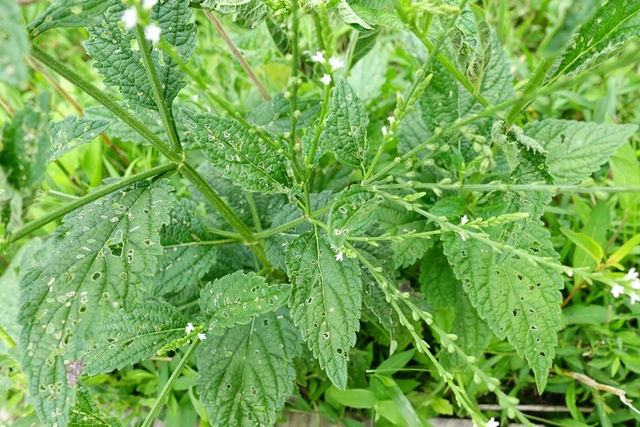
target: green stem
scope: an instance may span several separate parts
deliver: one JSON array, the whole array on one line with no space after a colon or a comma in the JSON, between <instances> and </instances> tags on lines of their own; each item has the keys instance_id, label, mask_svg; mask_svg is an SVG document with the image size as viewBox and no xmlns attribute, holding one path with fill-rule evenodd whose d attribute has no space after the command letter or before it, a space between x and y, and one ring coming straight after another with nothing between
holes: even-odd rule
<instances>
[{"instance_id":1,"label":"green stem","mask_svg":"<svg viewBox=\"0 0 640 427\"><path fill-rule=\"evenodd\" d=\"M303 216L295 220L289 222L280 226L275 227L256 234L255 237L260 240L265 239L272 236L296 227L322 215L330 210L332 205L330 204L312 212L307 216Z\"/></svg>"},{"instance_id":2,"label":"green stem","mask_svg":"<svg viewBox=\"0 0 640 427\"><path fill-rule=\"evenodd\" d=\"M143 124L136 119L123 108L112 98L55 58L49 55L37 45L31 45L31 55L46 66L50 68L99 102L125 123L138 133L166 157L173 162L178 164L178 169L214 207L229 224L241 234L261 262L267 266L271 264L267 260L262 246L256 242L253 232L249 228L235 213L207 182L200 176L193 166L186 162L182 154L177 154Z\"/></svg>"},{"instance_id":3,"label":"green stem","mask_svg":"<svg viewBox=\"0 0 640 427\"><path fill-rule=\"evenodd\" d=\"M0 327L0 338L9 348L13 348L17 345L16 343L1 325Z\"/></svg>"},{"instance_id":4,"label":"green stem","mask_svg":"<svg viewBox=\"0 0 640 427\"><path fill-rule=\"evenodd\" d=\"M536 91L539 86L544 82L544 79L555 61L557 55L555 55L544 58L539 64L524 90L524 95L530 94ZM506 122L506 128L509 129L515 121L518 116L527 103L527 99L523 97L513 106L508 115Z\"/></svg>"},{"instance_id":5,"label":"green stem","mask_svg":"<svg viewBox=\"0 0 640 427\"><path fill-rule=\"evenodd\" d=\"M177 169L178 165L174 163L168 163L123 179L113 183L99 187L95 190L80 198L75 199L68 204L53 211L25 225L10 236L8 243L14 242L26 236L53 221L62 217L68 213L98 199L137 182Z\"/></svg>"},{"instance_id":6,"label":"green stem","mask_svg":"<svg viewBox=\"0 0 640 427\"><path fill-rule=\"evenodd\" d=\"M31 44L31 56L70 82L95 99L125 123L138 133L168 159L174 163L181 164L183 161L182 155L176 153L161 140L157 135L152 132L142 123L136 119L126 110L117 103L113 98L102 91L79 74L55 58L49 55L41 48L37 45Z\"/></svg>"},{"instance_id":7,"label":"green stem","mask_svg":"<svg viewBox=\"0 0 640 427\"><path fill-rule=\"evenodd\" d=\"M486 192L497 191L503 192L510 191L544 191L554 193L567 193L571 194L576 193L588 194L599 193L635 193L640 192L640 185L628 186L609 186L588 187L577 185L560 185L538 184L505 184L501 183L479 184L462 184L458 183L450 184L428 183L408 182L397 184L382 184L374 186L377 189L396 189L405 188L432 189L436 188L441 190L456 191L462 192L467 191L471 192L474 191Z\"/></svg>"},{"instance_id":8,"label":"green stem","mask_svg":"<svg viewBox=\"0 0 640 427\"><path fill-rule=\"evenodd\" d=\"M248 191L245 191L245 195L251 211L253 221L257 232L262 232L262 227L261 222L254 198L252 193Z\"/></svg>"},{"instance_id":9,"label":"green stem","mask_svg":"<svg viewBox=\"0 0 640 427\"><path fill-rule=\"evenodd\" d=\"M162 121L171 146L175 153L184 156L183 150L177 135L172 114L170 112L165 99L162 88L158 79L157 73L152 59L150 50L142 26L136 24L134 31L141 55L143 64L145 68L154 96L155 102L158 107L160 115Z\"/></svg>"},{"instance_id":10,"label":"green stem","mask_svg":"<svg viewBox=\"0 0 640 427\"><path fill-rule=\"evenodd\" d=\"M188 361L200 342L198 339L194 338L193 342L184 355L168 380L143 423L141 427L151 427L153 424L160 411L164 406L166 400L175 383Z\"/></svg>"},{"instance_id":11,"label":"green stem","mask_svg":"<svg viewBox=\"0 0 640 427\"><path fill-rule=\"evenodd\" d=\"M299 20L298 11L299 9L298 0L292 0L291 5L291 16L292 20L291 31L292 56L291 63L290 90L290 117L291 123L290 127L289 150L289 158L292 162L292 166L302 180L305 176L301 167L298 162L295 154L296 138L296 128L299 111L297 113L297 101L299 61L299 42L298 38L299 26Z\"/></svg>"}]
</instances>

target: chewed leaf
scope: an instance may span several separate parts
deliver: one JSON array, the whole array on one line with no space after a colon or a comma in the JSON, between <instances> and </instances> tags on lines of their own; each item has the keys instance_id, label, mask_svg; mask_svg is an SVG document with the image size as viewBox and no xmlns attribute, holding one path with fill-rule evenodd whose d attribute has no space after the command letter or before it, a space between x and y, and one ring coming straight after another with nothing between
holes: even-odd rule
<instances>
[{"instance_id":1,"label":"chewed leaf","mask_svg":"<svg viewBox=\"0 0 640 427\"><path fill-rule=\"evenodd\" d=\"M206 0L201 4L204 9L215 11L223 15L232 15L233 20L246 27L252 28L264 21L267 18L269 9L261 0Z\"/></svg>"},{"instance_id":2,"label":"chewed leaf","mask_svg":"<svg viewBox=\"0 0 640 427\"><path fill-rule=\"evenodd\" d=\"M338 194L329 214L328 221L328 236L329 242L337 248L341 248L348 237L352 235L356 235L363 232L369 228L375 220L375 216L373 211L382 200L380 197L360 186L354 186L342 193Z\"/></svg>"},{"instance_id":3,"label":"chewed leaf","mask_svg":"<svg viewBox=\"0 0 640 427\"><path fill-rule=\"evenodd\" d=\"M121 18L126 8L121 3L117 1L104 12L102 23L88 26L90 38L85 43L85 48L94 61L94 67L103 75L106 86L118 86L125 98L146 108L158 110L148 77L141 60L140 51L131 49L135 39L134 31L121 28ZM196 39L196 29L194 24L188 22L190 17L189 0L165 0L156 4L150 12L150 19L159 25L163 39L173 47L183 61L187 63L195 51ZM166 52L161 55L159 49L152 49L151 54L166 104L170 106L180 90L185 86L183 79L186 73L179 68L178 62Z\"/></svg>"},{"instance_id":4,"label":"chewed leaf","mask_svg":"<svg viewBox=\"0 0 640 427\"><path fill-rule=\"evenodd\" d=\"M49 130L51 137L51 152L47 161L49 163L57 159L66 153L71 151L80 145L91 142L95 138L103 132L110 126L111 122L104 120L97 120L71 115L60 121L49 123Z\"/></svg>"},{"instance_id":5,"label":"chewed leaf","mask_svg":"<svg viewBox=\"0 0 640 427\"><path fill-rule=\"evenodd\" d=\"M249 324L237 325L228 329L223 334L209 337L201 344L197 351L198 370L199 374L197 391L210 416L210 424L214 426L262 426L273 425L276 421L276 415L284 406L285 401L293 392L295 373L292 361L300 352L299 335L286 310L282 308L276 312L269 312L253 317Z\"/></svg>"},{"instance_id":6,"label":"chewed leaf","mask_svg":"<svg viewBox=\"0 0 640 427\"><path fill-rule=\"evenodd\" d=\"M331 381L340 389L345 389L347 384L347 364L349 351L356 341L356 333L359 329L362 298L361 294L362 288L358 265L355 261L346 257L340 261L324 237L312 232L307 232L296 239L289 245L286 260L288 274L294 286L289 303L293 320L302 333L303 337Z\"/></svg>"},{"instance_id":7,"label":"chewed leaf","mask_svg":"<svg viewBox=\"0 0 640 427\"><path fill-rule=\"evenodd\" d=\"M21 274L21 303L19 321L23 327L21 343L23 349L22 370L28 377L35 408L42 421L51 424L66 425L69 419L69 410L74 402L75 390L67 382L66 364L81 359L92 342L96 326L109 314L123 309L130 310L135 304L139 287L155 273L157 266L157 257L161 252L159 229L168 219L168 210L173 201L172 188L162 180L151 185L141 182L99 199L65 216L63 222L37 255L40 262Z\"/></svg>"},{"instance_id":8,"label":"chewed leaf","mask_svg":"<svg viewBox=\"0 0 640 427\"><path fill-rule=\"evenodd\" d=\"M260 138L255 132L251 132L235 120L216 116L209 113L203 115L186 110L181 110L185 126L191 130L194 134L196 142L212 165L222 176L229 179L248 190L264 193L274 193L283 192L289 183L284 156Z\"/></svg>"},{"instance_id":9,"label":"chewed leaf","mask_svg":"<svg viewBox=\"0 0 640 427\"><path fill-rule=\"evenodd\" d=\"M84 384L80 384L77 392L75 405L72 407L68 427L85 427L89 426L102 427L123 427L118 419L110 415L106 410L101 407L99 403Z\"/></svg>"},{"instance_id":10,"label":"chewed leaf","mask_svg":"<svg viewBox=\"0 0 640 427\"><path fill-rule=\"evenodd\" d=\"M201 293L200 303L206 328L216 334L223 333L225 328L238 324L246 324L252 321L254 316L269 312L286 303L291 291L291 285L287 284L268 283L263 277L251 272L246 274L240 271L208 283Z\"/></svg>"},{"instance_id":11,"label":"chewed leaf","mask_svg":"<svg viewBox=\"0 0 640 427\"><path fill-rule=\"evenodd\" d=\"M169 343L184 336L187 321L177 309L166 303L147 301L136 307L132 312L128 313L122 310L106 319L97 331L94 344L89 350L84 360L87 364L86 373L91 376L101 373L107 373L144 360L155 355L162 348Z\"/></svg>"}]
</instances>

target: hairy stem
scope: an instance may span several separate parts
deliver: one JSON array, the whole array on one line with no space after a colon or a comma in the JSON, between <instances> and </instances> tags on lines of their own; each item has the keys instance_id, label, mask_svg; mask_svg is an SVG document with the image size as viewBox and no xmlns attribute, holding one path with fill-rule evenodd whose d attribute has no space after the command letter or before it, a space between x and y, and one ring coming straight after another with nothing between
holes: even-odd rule
<instances>
[{"instance_id":1,"label":"hairy stem","mask_svg":"<svg viewBox=\"0 0 640 427\"><path fill-rule=\"evenodd\" d=\"M166 400L176 381L190 358L200 342L199 340L194 338L193 342L184 355L168 380L143 423L141 427L151 427L153 424L160 411L164 406Z\"/></svg>"},{"instance_id":2,"label":"hairy stem","mask_svg":"<svg viewBox=\"0 0 640 427\"><path fill-rule=\"evenodd\" d=\"M202 10L221 37L225 42L234 56L257 89L265 101L270 101L270 96L257 78L253 71L245 59L239 51L216 16L211 12L207 10Z\"/></svg>"},{"instance_id":3,"label":"hairy stem","mask_svg":"<svg viewBox=\"0 0 640 427\"><path fill-rule=\"evenodd\" d=\"M145 37L144 31L141 25L135 25L134 31L141 55L143 64L150 82L151 87L153 92L156 104L159 110L160 116L172 149L177 155L181 155L184 159L184 154L177 133L173 117L166 102L151 55L148 43Z\"/></svg>"},{"instance_id":4,"label":"hairy stem","mask_svg":"<svg viewBox=\"0 0 640 427\"><path fill-rule=\"evenodd\" d=\"M14 242L22 238L39 229L45 225L62 217L68 213L98 199L137 182L177 169L178 165L174 163L168 163L120 180L116 182L102 186L82 197L74 199L67 204L37 219L26 224L9 237L8 243Z\"/></svg>"},{"instance_id":5,"label":"hairy stem","mask_svg":"<svg viewBox=\"0 0 640 427\"><path fill-rule=\"evenodd\" d=\"M640 186L602 186L590 187L578 185L560 185L538 184L508 184L500 183L478 184L465 184L457 183L449 184L410 182L395 184L382 184L374 186L377 189L397 189L406 188L429 189L438 189L446 191L490 192L495 191L505 192L510 191L545 191L553 193L567 193L571 194L578 193L588 194L599 193L635 193L640 192Z\"/></svg>"}]
</instances>

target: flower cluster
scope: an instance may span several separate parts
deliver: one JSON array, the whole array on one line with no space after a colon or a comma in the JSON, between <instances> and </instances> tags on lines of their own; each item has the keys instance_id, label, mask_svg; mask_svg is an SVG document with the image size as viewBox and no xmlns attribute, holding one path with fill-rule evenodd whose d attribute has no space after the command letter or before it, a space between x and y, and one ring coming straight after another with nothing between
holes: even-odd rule
<instances>
[{"instance_id":1,"label":"flower cluster","mask_svg":"<svg viewBox=\"0 0 640 427\"><path fill-rule=\"evenodd\" d=\"M631 268L623 279L632 289L636 290L640 290L640 283L639 274L635 268ZM614 297L617 298L625 293L626 288L618 283L614 283L611 289L611 292ZM634 291L630 291L629 296L631 304L634 304L638 301L640 301L640 295Z\"/></svg>"},{"instance_id":2,"label":"flower cluster","mask_svg":"<svg viewBox=\"0 0 640 427\"><path fill-rule=\"evenodd\" d=\"M331 68L331 72L337 71L339 69L344 67L345 63L337 57L331 57L328 61L329 67ZM322 51L318 51L312 56L311 60L316 63L321 63L326 65L326 60ZM321 79L320 79L323 84L328 86L332 80L331 75L325 73Z\"/></svg>"},{"instance_id":3,"label":"flower cluster","mask_svg":"<svg viewBox=\"0 0 640 427\"><path fill-rule=\"evenodd\" d=\"M124 24L126 28L131 29L138 25L138 9L136 6L132 6L125 10L121 18L121 20ZM156 24L152 22L144 28L145 38L152 42L157 42L160 40L161 28ZM142 8L145 10L149 10L157 4L158 0L142 0Z\"/></svg>"}]
</instances>

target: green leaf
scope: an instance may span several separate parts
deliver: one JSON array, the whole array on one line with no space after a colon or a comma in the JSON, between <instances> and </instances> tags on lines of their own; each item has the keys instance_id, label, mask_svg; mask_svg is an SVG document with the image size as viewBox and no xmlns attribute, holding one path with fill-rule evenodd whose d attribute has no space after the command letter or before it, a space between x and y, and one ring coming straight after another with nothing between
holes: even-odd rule
<instances>
[{"instance_id":1,"label":"green leaf","mask_svg":"<svg viewBox=\"0 0 640 427\"><path fill-rule=\"evenodd\" d=\"M456 279L445 255L437 249L431 249L423 259L420 270L420 290L430 304L439 309L453 308L453 318L446 332L454 334L458 337L457 343L468 356L480 357L489 343L492 333L486 322L479 317L463 287L462 283ZM448 356L455 366L460 367L465 366L465 361L459 361L454 354Z\"/></svg>"},{"instance_id":2,"label":"green leaf","mask_svg":"<svg viewBox=\"0 0 640 427\"><path fill-rule=\"evenodd\" d=\"M205 320L205 328L217 334L223 333L225 328L238 324L246 324L251 322L256 315L272 312L287 301L291 292L291 285L266 282L265 278L257 275L252 272L245 274L241 270L207 284L201 292L200 305Z\"/></svg>"},{"instance_id":3,"label":"green leaf","mask_svg":"<svg viewBox=\"0 0 640 427\"><path fill-rule=\"evenodd\" d=\"M556 25L547 36L545 42L547 41L544 51L544 55L555 55L560 53L567 45L571 40L576 29L595 14L601 4L601 0L573 0L559 4L559 19Z\"/></svg>"},{"instance_id":4,"label":"green leaf","mask_svg":"<svg viewBox=\"0 0 640 427\"><path fill-rule=\"evenodd\" d=\"M85 27L94 23L106 11L108 7L114 4L113 0L57 0L52 4L37 18L28 25L28 30L33 38L37 37L49 29L58 28L70 28Z\"/></svg>"},{"instance_id":5,"label":"green leaf","mask_svg":"<svg viewBox=\"0 0 640 427\"><path fill-rule=\"evenodd\" d=\"M635 151L631 144L622 144L610 158L610 164L614 185L619 186L640 186L640 168ZM623 193L618 196L619 203L624 210L630 212L632 219L635 214L637 205L640 201L640 193Z\"/></svg>"},{"instance_id":6,"label":"green leaf","mask_svg":"<svg viewBox=\"0 0 640 427\"><path fill-rule=\"evenodd\" d=\"M85 427L89 426L96 427L104 426L109 427L121 427L122 425L118 419L110 415L107 411L103 409L99 403L84 384L80 384L76 396L76 401L71 411L69 423L69 427Z\"/></svg>"},{"instance_id":7,"label":"green leaf","mask_svg":"<svg viewBox=\"0 0 640 427\"><path fill-rule=\"evenodd\" d=\"M395 268L405 268L413 264L424 255L427 250L433 246L433 240L425 238L412 238L407 236L413 233L418 233L428 231L431 229L428 221L418 214L409 211L391 202L383 202L376 210L377 218L381 228L388 234L392 236L404 236L397 241L391 240L390 245L394 253L393 259L395 264Z\"/></svg>"},{"instance_id":8,"label":"green leaf","mask_svg":"<svg viewBox=\"0 0 640 427\"><path fill-rule=\"evenodd\" d=\"M51 137L51 152L47 162L49 163L59 158L66 153L71 151L80 145L91 142L95 138L103 132L110 126L111 122L104 120L98 120L71 115L60 121L49 123L49 130Z\"/></svg>"},{"instance_id":9,"label":"green leaf","mask_svg":"<svg viewBox=\"0 0 640 427\"><path fill-rule=\"evenodd\" d=\"M496 335L502 339L506 337L520 355L526 358L536 377L536 382L540 393L545 388L549 370L552 366L557 340L557 332L561 328L560 311L561 294L559 290L563 287L563 280L553 268L535 263L524 257L509 252L502 262L496 262L496 256L491 247L476 239L462 240L458 234L448 233L443 236L445 244L445 252L456 275L462 282L472 304L477 310L480 317L486 320ZM558 258L549 240L549 233L540 225L527 225L527 232L521 234L517 243L519 247L542 257ZM490 230L489 236L495 239L501 230Z\"/></svg>"},{"instance_id":10,"label":"green leaf","mask_svg":"<svg viewBox=\"0 0 640 427\"><path fill-rule=\"evenodd\" d=\"M341 249L348 236L353 236L358 235L365 231L372 225L376 218L373 212L382 201L382 198L358 185L354 185L349 189L337 195L334 203L331 208L328 218L328 225L329 229L327 232L329 242L337 248Z\"/></svg>"},{"instance_id":11,"label":"green leaf","mask_svg":"<svg viewBox=\"0 0 640 427\"><path fill-rule=\"evenodd\" d=\"M232 426L273 425L276 421L277 414L284 406L286 399L293 393L295 374L292 359L300 354L299 335L285 309L281 308L276 313L270 312L254 317L247 325L237 325L220 335L207 337L197 350L197 361L199 374L197 391L210 416L210 424L214 426Z\"/></svg>"},{"instance_id":12,"label":"green leaf","mask_svg":"<svg viewBox=\"0 0 640 427\"><path fill-rule=\"evenodd\" d=\"M621 51L625 44L633 40L637 40L640 35L640 2L636 0L623 1L608 1L598 10L592 18L581 27L574 39L572 46L566 51L554 73L554 77L565 75L569 78L584 70L597 66L605 60L614 56Z\"/></svg>"},{"instance_id":13,"label":"green leaf","mask_svg":"<svg viewBox=\"0 0 640 427\"><path fill-rule=\"evenodd\" d=\"M291 44L288 36L286 32L286 27L282 26L275 22L270 18L266 18L266 24L271 37L279 52L284 56L291 53Z\"/></svg>"},{"instance_id":14,"label":"green leaf","mask_svg":"<svg viewBox=\"0 0 640 427\"><path fill-rule=\"evenodd\" d=\"M354 12L347 0L339 0L336 9L338 15L343 22L351 26L360 31L373 29L368 23Z\"/></svg>"},{"instance_id":15,"label":"green leaf","mask_svg":"<svg viewBox=\"0 0 640 427\"><path fill-rule=\"evenodd\" d=\"M198 242L212 240L212 239L195 203L184 198L175 206L168 224L164 226L160 234L164 253L159 259L158 270L153 280L153 294L157 296L179 292L190 285L199 281L211 268L216 261L218 253L218 246L209 244L198 244Z\"/></svg>"},{"instance_id":16,"label":"green leaf","mask_svg":"<svg viewBox=\"0 0 640 427\"><path fill-rule=\"evenodd\" d=\"M118 2L112 6L104 13L102 23L88 27L90 37L85 43L85 48L94 61L94 66L104 78L104 84L108 86L118 86L125 98L146 108L158 110L147 74L142 63L140 51L131 49L135 39L134 31L122 29L120 21L126 7ZM188 63L196 48L196 29L194 24L188 22L190 17L189 0L166 0L155 5L150 13L150 21L157 22L162 31L162 38L174 48L184 62ZM183 80L186 73L180 70L178 62L165 52L161 55L159 49L152 49L151 54L166 103L170 107L174 99L185 84Z\"/></svg>"},{"instance_id":17,"label":"green leaf","mask_svg":"<svg viewBox=\"0 0 640 427\"><path fill-rule=\"evenodd\" d=\"M331 386L326 392L328 398L332 399L344 406L353 408L368 409L375 407L378 400L376 396L372 391L365 389L347 389L343 391Z\"/></svg>"},{"instance_id":18,"label":"green leaf","mask_svg":"<svg viewBox=\"0 0 640 427\"><path fill-rule=\"evenodd\" d=\"M526 135L538 141L547 153L549 169L558 184L574 184L589 176L600 168L609 158L637 129L637 125L622 125L598 124L590 122L580 122L566 120L548 119L526 125L524 131Z\"/></svg>"},{"instance_id":19,"label":"green leaf","mask_svg":"<svg viewBox=\"0 0 640 427\"><path fill-rule=\"evenodd\" d=\"M85 373L90 376L103 373L108 373L142 361L156 355L159 350L169 343L186 335L185 330L188 321L177 309L167 303L151 301L147 301L135 307L133 311L129 313L122 310L106 319L99 327L96 336L94 345L90 348L85 357Z\"/></svg>"},{"instance_id":20,"label":"green leaf","mask_svg":"<svg viewBox=\"0 0 640 427\"><path fill-rule=\"evenodd\" d=\"M327 125L320 138L320 145L325 153L327 149L335 154L338 161L343 164L355 168L359 168L364 171L369 148L367 137L367 128L369 119L364 107L353 88L343 79L338 79L332 97L332 110L327 119Z\"/></svg>"},{"instance_id":21,"label":"green leaf","mask_svg":"<svg viewBox=\"0 0 640 427\"><path fill-rule=\"evenodd\" d=\"M405 28L402 22L395 12L393 2L389 0L352 0L347 2L352 11L365 22L370 25L378 25L401 30Z\"/></svg>"},{"instance_id":22,"label":"green leaf","mask_svg":"<svg viewBox=\"0 0 640 427\"><path fill-rule=\"evenodd\" d=\"M223 15L232 15L233 21L238 23L243 26L252 28L264 21L267 17L269 9L261 0L205 0L202 4L203 8L211 11L215 11Z\"/></svg>"},{"instance_id":23,"label":"green leaf","mask_svg":"<svg viewBox=\"0 0 640 427\"><path fill-rule=\"evenodd\" d=\"M610 227L610 215L608 203L603 200L599 200L590 212L588 220L584 226L582 232L593 239L600 247L605 247L607 242L607 233ZM593 270L596 268L596 264L583 249L576 247L573 256L572 264L573 268L588 267ZM574 275L574 281L576 284L582 281L580 275L577 271Z\"/></svg>"},{"instance_id":24,"label":"green leaf","mask_svg":"<svg viewBox=\"0 0 640 427\"><path fill-rule=\"evenodd\" d=\"M248 190L264 193L273 193L284 192L289 183L286 169L284 156L257 136L255 132L251 132L235 120L216 116L209 113L203 115L186 110L182 110L185 126L191 130L194 134L196 142L212 165L221 175Z\"/></svg>"},{"instance_id":25,"label":"green leaf","mask_svg":"<svg viewBox=\"0 0 640 427\"><path fill-rule=\"evenodd\" d=\"M10 86L23 86L27 81L29 76L25 60L25 56L29 53L29 37L23 26L23 18L20 9L14 0L0 0L0 40L2 40L2 48L0 51L0 80Z\"/></svg>"},{"instance_id":26,"label":"green leaf","mask_svg":"<svg viewBox=\"0 0 640 427\"><path fill-rule=\"evenodd\" d=\"M369 54L376 44L376 43L381 32L381 28L380 27L370 31L362 32L357 33L357 39L355 44L352 48L350 45L350 49L352 49L351 66L352 68L363 58Z\"/></svg>"},{"instance_id":27,"label":"green leaf","mask_svg":"<svg viewBox=\"0 0 640 427\"><path fill-rule=\"evenodd\" d=\"M637 234L620 247L617 251L610 255L607 261L609 265L620 263L634 248L640 244L640 234Z\"/></svg>"},{"instance_id":28,"label":"green leaf","mask_svg":"<svg viewBox=\"0 0 640 427\"><path fill-rule=\"evenodd\" d=\"M74 388L66 382L66 365L82 358L92 343L96 328L105 317L121 309L130 310L137 299L137 287L154 275L157 267L157 257L161 252L159 229L168 219L168 208L173 203L172 188L162 180L151 186L142 182L106 196L65 216L63 222L36 256L41 262L21 274L21 302L19 322L23 327L21 342L23 348L22 371L28 376L30 392L40 419L46 423L65 426L75 399Z\"/></svg>"},{"instance_id":29,"label":"green leaf","mask_svg":"<svg viewBox=\"0 0 640 427\"><path fill-rule=\"evenodd\" d=\"M266 131L281 135L290 132L291 128L291 119L290 121L291 106L290 102L283 93L277 93L270 101L262 103L248 114L247 121L258 126L262 126ZM311 126L321 110L321 99L306 99L304 100L299 98L296 103L297 109L301 113L297 120L297 124L301 129L306 128Z\"/></svg>"},{"instance_id":30,"label":"green leaf","mask_svg":"<svg viewBox=\"0 0 640 427\"><path fill-rule=\"evenodd\" d=\"M293 320L300 330L304 339L333 384L340 389L345 390L347 383L347 366L349 349L356 343L356 333L359 329L362 285L357 262L345 257L342 261L338 261L328 242L315 232L306 232L289 244L286 260L288 274L294 286L289 303Z\"/></svg>"},{"instance_id":31,"label":"green leaf","mask_svg":"<svg viewBox=\"0 0 640 427\"><path fill-rule=\"evenodd\" d=\"M587 235L583 233L577 233L565 227L561 227L560 231L570 240L578 247L582 249L595 260L598 265L600 264L604 256L604 251L597 242Z\"/></svg>"},{"instance_id":32,"label":"green leaf","mask_svg":"<svg viewBox=\"0 0 640 427\"><path fill-rule=\"evenodd\" d=\"M40 186L46 171L46 162L49 156L50 144L48 125L50 94L44 91L38 98L36 107L29 105L25 109L16 112L11 122L6 122L3 127L0 148L0 187L4 190L0 195L0 219L6 230L13 231L21 226L24 213Z\"/></svg>"},{"instance_id":33,"label":"green leaf","mask_svg":"<svg viewBox=\"0 0 640 427\"><path fill-rule=\"evenodd\" d=\"M387 69L388 57L382 46L371 46L371 51L359 62L351 67L348 77L348 82L353 88L365 105L376 99L380 96L382 88L386 81L387 77ZM364 35L368 33L359 33L359 42ZM354 51L354 55L358 52Z\"/></svg>"}]
</instances>

